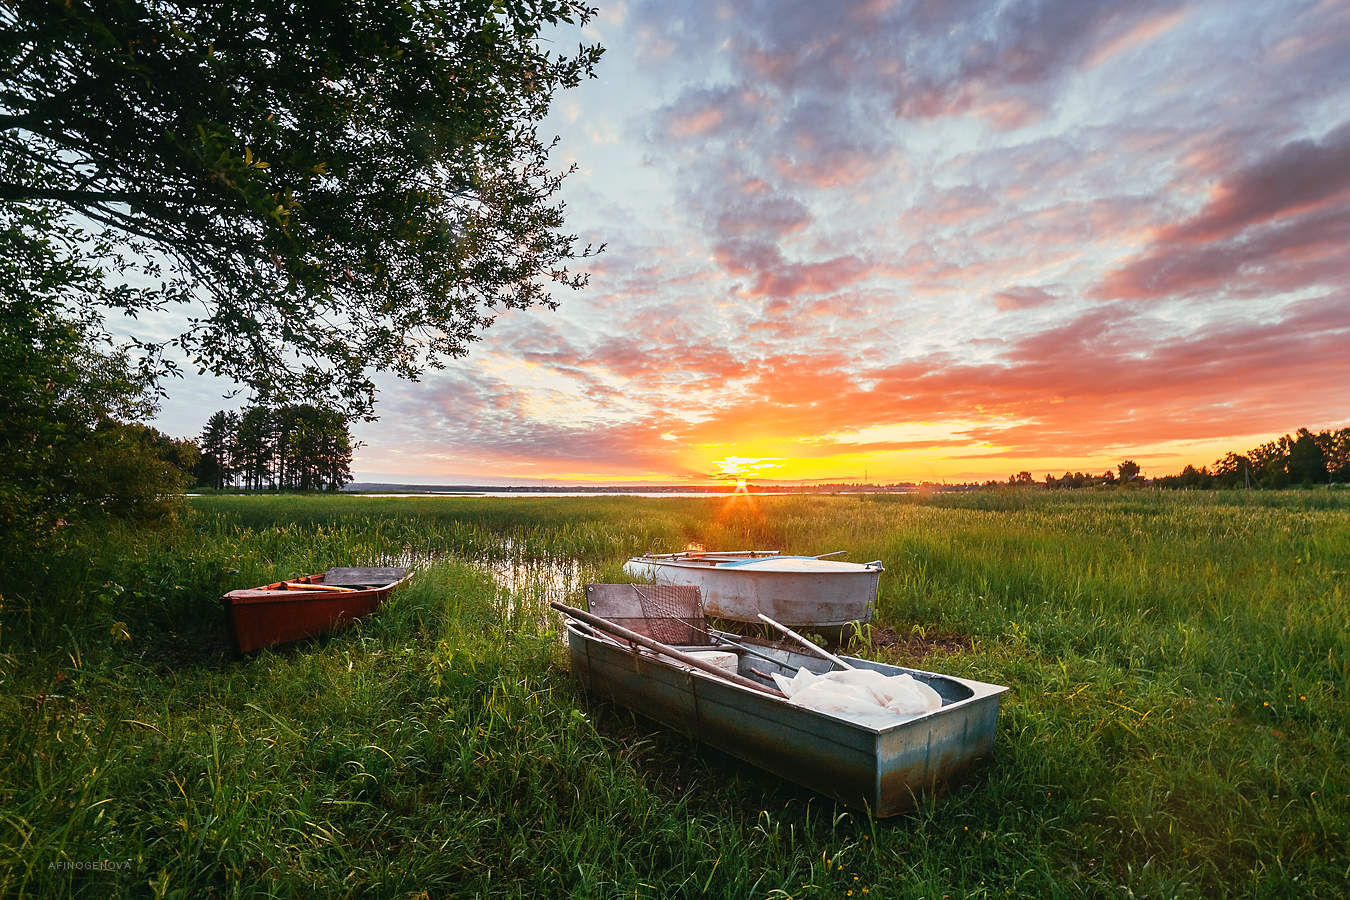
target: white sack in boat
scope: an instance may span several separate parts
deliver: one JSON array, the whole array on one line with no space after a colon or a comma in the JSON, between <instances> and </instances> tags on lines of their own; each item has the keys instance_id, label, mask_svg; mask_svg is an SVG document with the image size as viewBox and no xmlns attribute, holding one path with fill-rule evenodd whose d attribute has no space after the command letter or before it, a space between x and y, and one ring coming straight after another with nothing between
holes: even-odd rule
<instances>
[{"instance_id":1,"label":"white sack in boat","mask_svg":"<svg viewBox=\"0 0 1350 900\"><path fill-rule=\"evenodd\" d=\"M824 712L861 715L873 715L884 712L884 708L878 704L872 692L864 686L839 683L827 678L821 677L789 698L789 702L795 705Z\"/></svg>"},{"instance_id":2,"label":"white sack in boat","mask_svg":"<svg viewBox=\"0 0 1350 900\"><path fill-rule=\"evenodd\" d=\"M772 677L780 690L789 698L822 677L801 666L791 680L777 673L773 673Z\"/></svg>"},{"instance_id":3,"label":"white sack in boat","mask_svg":"<svg viewBox=\"0 0 1350 900\"><path fill-rule=\"evenodd\" d=\"M887 675L870 669L836 670L817 676L803 668L790 680L774 673L775 682L793 704L823 712L868 716L915 716L941 707L941 698L935 690L907 674Z\"/></svg>"}]
</instances>

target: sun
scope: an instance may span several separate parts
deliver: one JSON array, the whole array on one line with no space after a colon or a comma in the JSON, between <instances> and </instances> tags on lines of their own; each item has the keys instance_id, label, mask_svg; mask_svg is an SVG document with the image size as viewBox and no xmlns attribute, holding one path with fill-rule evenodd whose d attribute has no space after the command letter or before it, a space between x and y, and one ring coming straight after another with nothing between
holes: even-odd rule
<instances>
[{"instance_id":1,"label":"sun","mask_svg":"<svg viewBox=\"0 0 1350 900\"><path fill-rule=\"evenodd\" d=\"M777 458L754 458L734 456L728 456L712 462L714 468L713 477L730 483L734 482L738 488L743 488L750 477L764 470L769 469L782 468L782 461Z\"/></svg>"}]
</instances>

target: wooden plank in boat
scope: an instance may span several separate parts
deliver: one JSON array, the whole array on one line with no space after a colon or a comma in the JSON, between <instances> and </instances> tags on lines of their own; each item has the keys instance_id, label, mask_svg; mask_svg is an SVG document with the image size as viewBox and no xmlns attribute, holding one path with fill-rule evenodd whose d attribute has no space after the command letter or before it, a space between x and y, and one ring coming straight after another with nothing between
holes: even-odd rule
<instances>
[{"instance_id":1,"label":"wooden plank in boat","mask_svg":"<svg viewBox=\"0 0 1350 900\"><path fill-rule=\"evenodd\" d=\"M365 586L381 586L397 582L407 574L408 569L403 567L353 567L349 568L339 567L330 569L324 575L323 583L332 586L358 587Z\"/></svg>"},{"instance_id":2,"label":"wooden plank in boat","mask_svg":"<svg viewBox=\"0 0 1350 900\"><path fill-rule=\"evenodd\" d=\"M590 612L647 637L652 637L639 596L633 584L591 584L586 586L587 607ZM659 589L678 595L682 606L687 604L700 610L699 588L692 586L676 586L664 585ZM687 640L690 644L706 644L706 636L700 633L691 632ZM700 613L695 624L702 628L706 626ZM649 585L638 585L649 588L654 587Z\"/></svg>"}]
</instances>

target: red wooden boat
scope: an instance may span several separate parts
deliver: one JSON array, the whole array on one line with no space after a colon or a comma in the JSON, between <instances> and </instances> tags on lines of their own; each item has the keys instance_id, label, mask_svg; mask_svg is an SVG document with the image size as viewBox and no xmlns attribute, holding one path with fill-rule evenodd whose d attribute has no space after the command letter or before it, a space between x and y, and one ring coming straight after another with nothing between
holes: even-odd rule
<instances>
[{"instance_id":1,"label":"red wooden boat","mask_svg":"<svg viewBox=\"0 0 1350 900\"><path fill-rule=\"evenodd\" d=\"M400 567L333 568L328 571L254 588L230 591L221 598L234 647L241 656L269 646L291 642L328 633L374 611L397 585L409 578L409 569Z\"/></svg>"}]
</instances>

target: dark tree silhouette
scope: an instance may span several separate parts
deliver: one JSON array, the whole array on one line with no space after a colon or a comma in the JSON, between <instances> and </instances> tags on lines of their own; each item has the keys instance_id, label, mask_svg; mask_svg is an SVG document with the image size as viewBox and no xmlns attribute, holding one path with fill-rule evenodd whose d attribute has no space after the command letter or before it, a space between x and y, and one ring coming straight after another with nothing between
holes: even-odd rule
<instances>
[{"instance_id":1,"label":"dark tree silhouette","mask_svg":"<svg viewBox=\"0 0 1350 900\"><path fill-rule=\"evenodd\" d=\"M203 445L228 448L229 462L227 466L202 467L199 472L230 473L217 487L233 483L233 476L239 476L246 489L337 490L351 479L350 467L354 449L346 419L339 411L301 404L278 407L251 406L240 414L219 412L212 416L203 432Z\"/></svg>"},{"instance_id":2,"label":"dark tree silhouette","mask_svg":"<svg viewBox=\"0 0 1350 900\"><path fill-rule=\"evenodd\" d=\"M233 484L236 471L236 456L235 439L239 424L239 415L233 412L221 411L214 414L208 421L199 438L201 456L196 472L199 485L220 489Z\"/></svg>"},{"instance_id":3,"label":"dark tree silhouette","mask_svg":"<svg viewBox=\"0 0 1350 900\"><path fill-rule=\"evenodd\" d=\"M1305 428L1300 428L1288 454L1287 469L1290 481L1297 484L1308 484L1328 481L1328 472L1323 452L1312 434Z\"/></svg>"}]
</instances>

